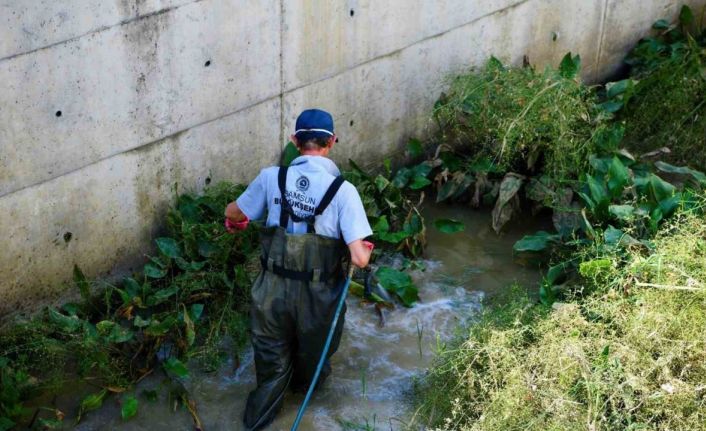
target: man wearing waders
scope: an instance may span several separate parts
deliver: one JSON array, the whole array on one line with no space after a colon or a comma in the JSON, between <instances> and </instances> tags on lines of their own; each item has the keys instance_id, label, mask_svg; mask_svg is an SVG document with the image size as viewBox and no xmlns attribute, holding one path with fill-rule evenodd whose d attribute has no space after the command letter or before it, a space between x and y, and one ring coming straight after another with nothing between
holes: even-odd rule
<instances>
[{"instance_id":1,"label":"man wearing waders","mask_svg":"<svg viewBox=\"0 0 706 431\"><path fill-rule=\"evenodd\" d=\"M272 421L282 405L287 387L305 391L315 372L335 311L345 277L344 261L350 259L352 264L362 268L368 264L373 245L363 239L372 234L359 194L353 185L343 180L337 166L327 157L336 141L332 116L323 110L311 109L301 113L296 122L296 131L291 138L301 154L287 167L271 167L263 170L240 197L226 208L226 226L231 231L245 228L250 219L261 219L267 211L266 228L262 235L261 271L252 288L251 325L257 380L257 387L249 394L244 417L245 427L250 430L261 429ZM336 327L328 358L337 350L343 327L345 307ZM317 387L332 370L327 360Z\"/></svg>"}]
</instances>

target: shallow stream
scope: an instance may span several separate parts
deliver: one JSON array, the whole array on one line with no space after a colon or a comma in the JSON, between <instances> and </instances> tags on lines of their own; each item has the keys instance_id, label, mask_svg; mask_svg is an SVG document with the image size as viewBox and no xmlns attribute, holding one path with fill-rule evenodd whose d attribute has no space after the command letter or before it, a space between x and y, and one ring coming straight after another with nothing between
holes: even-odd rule
<instances>
[{"instance_id":1,"label":"shallow stream","mask_svg":"<svg viewBox=\"0 0 706 431\"><path fill-rule=\"evenodd\" d=\"M419 288L422 301L410 309L398 308L385 312L385 324L381 328L379 318L370 305L362 305L358 298L349 297L344 334L339 350L332 360L333 374L313 397L300 430L398 430L412 414L407 398L415 375L421 375L432 362L437 345L452 337L459 323L471 321L478 314L483 297L518 282L526 286L535 286L539 278L538 270L522 267L513 261L512 244L521 237L542 227L537 220L527 219L514 223L510 230L498 236L491 230L489 212L472 211L464 207L437 207L426 210L428 245L424 271L414 271L413 276ZM205 430L242 430L241 420L246 397L255 382L252 352L247 351L238 368L231 362L214 374L192 374L185 384L194 399ZM180 407L175 413L163 390L158 401L150 402L138 395L140 404L137 416L126 422L121 421L117 397L110 397L102 409L88 413L75 430L132 430L169 431L194 429L189 413ZM289 430L304 395L288 394L283 409L268 430L274 431ZM432 223L435 218L453 218L465 223L466 231L449 235L438 232ZM161 379L157 376L142 381L137 391L158 387Z\"/></svg>"}]
</instances>

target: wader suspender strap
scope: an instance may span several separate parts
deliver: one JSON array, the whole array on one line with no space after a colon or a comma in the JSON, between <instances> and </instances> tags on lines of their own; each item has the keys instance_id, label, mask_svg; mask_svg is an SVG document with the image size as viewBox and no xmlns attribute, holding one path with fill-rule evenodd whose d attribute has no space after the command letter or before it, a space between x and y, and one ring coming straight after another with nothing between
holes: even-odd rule
<instances>
[{"instance_id":1,"label":"wader suspender strap","mask_svg":"<svg viewBox=\"0 0 706 431\"><path fill-rule=\"evenodd\" d=\"M321 215L331 202L345 180L342 176L338 176L329 187L322 198L313 215L303 218L296 215L293 210L286 196L286 178L288 167L280 167L278 175L278 184L281 195L281 203L280 226L286 230L290 218L295 222L307 222L307 233L315 233L314 224L317 216ZM270 271L276 275L286 278L301 281L317 281L326 282L338 273L337 271L326 274L322 273L318 270L304 271L296 271L288 269L270 262L263 256L261 259L261 264L264 270Z\"/></svg>"},{"instance_id":2,"label":"wader suspender strap","mask_svg":"<svg viewBox=\"0 0 706 431\"><path fill-rule=\"evenodd\" d=\"M321 201L315 210L314 214L307 217L300 217L295 214L286 196L286 178L288 167L280 167L278 175L278 184L281 196L280 226L286 230L289 218L294 222L307 222L307 233L315 233L314 225L317 216L321 215L331 202L343 183L345 179L341 176L336 177L323 196Z\"/></svg>"}]
</instances>

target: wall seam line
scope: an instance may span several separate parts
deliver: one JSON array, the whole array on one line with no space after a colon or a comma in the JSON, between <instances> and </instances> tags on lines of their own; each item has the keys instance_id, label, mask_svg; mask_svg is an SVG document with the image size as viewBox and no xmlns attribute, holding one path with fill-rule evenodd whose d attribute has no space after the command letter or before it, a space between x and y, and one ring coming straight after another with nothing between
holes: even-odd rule
<instances>
[{"instance_id":1,"label":"wall seam line","mask_svg":"<svg viewBox=\"0 0 706 431\"><path fill-rule=\"evenodd\" d=\"M289 89L284 89L284 65L280 63L280 90L278 94L270 96L246 106L205 121L194 124L154 140L108 155L45 180L35 182L0 195L0 198L28 189L73 173L116 156L141 149L170 138L184 132L222 119L278 98L280 99L280 145L284 146L284 96L299 90L339 76L382 59L395 56L404 51L417 45L440 37L475 23L485 18L511 10L532 0L523 0L504 8L485 14L465 23L435 34L395 50L351 66L345 69ZM280 55L284 54L282 44L280 50ZM205 0L197 0L192 3L200 2ZM280 0L282 8L284 0ZM279 40L283 40L282 32ZM185 5L172 8L184 7ZM281 20L285 19L282 15Z\"/></svg>"},{"instance_id":2,"label":"wall seam line","mask_svg":"<svg viewBox=\"0 0 706 431\"><path fill-rule=\"evenodd\" d=\"M603 5L603 9L601 17L600 27L599 34L599 41L598 48L594 65L594 73L597 77L599 67L601 60L603 49L605 34L606 22L607 18L608 4L609 0L604 0Z\"/></svg>"},{"instance_id":3,"label":"wall seam line","mask_svg":"<svg viewBox=\"0 0 706 431\"><path fill-rule=\"evenodd\" d=\"M486 18L509 11L533 0L521 0L521 1L497 10L484 14L464 23L443 31L418 40L389 52L361 62L352 65L343 70L334 72L330 74L296 86L290 89L284 90L285 94L331 79L343 74L381 59L396 56L401 52L420 44L443 36L478 22Z\"/></svg>"},{"instance_id":4,"label":"wall seam line","mask_svg":"<svg viewBox=\"0 0 706 431\"><path fill-rule=\"evenodd\" d=\"M118 27L154 17L174 11L183 7L202 2L203 0L193 0L191 2L167 8L149 13L141 16L137 16L125 19L113 24L106 25L95 28L87 32L59 41L43 46L26 51L17 53L1 58L0 59L0 63L11 60L62 45L74 42L80 39Z\"/></svg>"},{"instance_id":5,"label":"wall seam line","mask_svg":"<svg viewBox=\"0 0 706 431\"><path fill-rule=\"evenodd\" d=\"M280 0L280 48L279 57L280 79L280 91L279 95L280 101L280 111L279 134L280 145L284 147L285 134L284 127L284 63L283 59L284 49L284 27L285 23L284 10L284 0Z\"/></svg>"}]
</instances>

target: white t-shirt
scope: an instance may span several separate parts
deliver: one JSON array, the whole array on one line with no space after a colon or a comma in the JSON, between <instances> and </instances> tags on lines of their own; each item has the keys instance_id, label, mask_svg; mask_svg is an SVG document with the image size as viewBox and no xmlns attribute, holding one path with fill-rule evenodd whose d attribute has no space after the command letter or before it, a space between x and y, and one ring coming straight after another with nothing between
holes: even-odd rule
<instances>
[{"instance_id":1,"label":"white t-shirt","mask_svg":"<svg viewBox=\"0 0 706 431\"><path fill-rule=\"evenodd\" d=\"M305 217L313 214L326 191L340 172L331 160L322 156L300 156L290 164L287 174L286 188L289 203L297 216ZM355 187L346 181L341 186L329 205L320 216L316 217L315 230L317 234L334 238L343 238L346 244L373 234L359 195ZM266 226L279 226L281 206L280 202L281 196L278 185L279 167L270 167L263 170L236 201L239 208L251 220L262 219L267 209ZM306 222L293 223L290 217L286 232L299 234L308 232Z\"/></svg>"}]
</instances>

